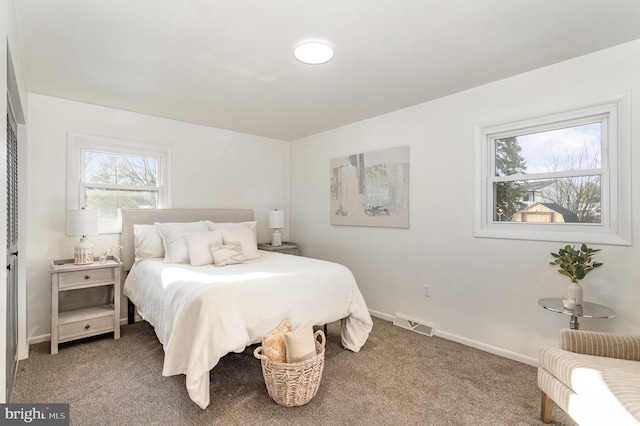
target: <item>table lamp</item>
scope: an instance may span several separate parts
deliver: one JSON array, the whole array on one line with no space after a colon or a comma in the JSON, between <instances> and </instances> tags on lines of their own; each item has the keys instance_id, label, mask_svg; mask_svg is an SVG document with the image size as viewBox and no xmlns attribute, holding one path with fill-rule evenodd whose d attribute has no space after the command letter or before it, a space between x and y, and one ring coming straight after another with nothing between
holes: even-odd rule
<instances>
[{"instance_id":1,"label":"table lamp","mask_svg":"<svg viewBox=\"0 0 640 426\"><path fill-rule=\"evenodd\" d=\"M96 210L89 210L83 208L79 210L69 210L67 216L67 235L72 236L81 236L79 243L74 246L74 264L81 265L92 264L94 261L93 249L94 245L87 239L87 235L98 235L98 218Z\"/></svg>"},{"instance_id":2,"label":"table lamp","mask_svg":"<svg viewBox=\"0 0 640 426\"><path fill-rule=\"evenodd\" d=\"M278 211L277 209L269 212L268 217L268 227L275 230L272 235L271 247L278 247L282 245L282 236L280 230L282 228L284 228L284 211Z\"/></svg>"}]
</instances>

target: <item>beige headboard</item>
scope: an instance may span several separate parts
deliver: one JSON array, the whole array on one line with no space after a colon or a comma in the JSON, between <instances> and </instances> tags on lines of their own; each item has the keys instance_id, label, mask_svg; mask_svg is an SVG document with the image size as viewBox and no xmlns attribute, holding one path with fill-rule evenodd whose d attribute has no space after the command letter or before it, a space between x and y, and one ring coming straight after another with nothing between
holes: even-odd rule
<instances>
[{"instance_id":1,"label":"beige headboard","mask_svg":"<svg viewBox=\"0 0 640 426\"><path fill-rule=\"evenodd\" d=\"M122 254L122 260L124 265L125 271L129 271L134 263L134 238L133 225L138 224L171 223L190 222L202 220L209 220L215 222L240 222L253 220L253 210L249 209L197 209L180 208L176 209L121 209L122 226L121 243L123 247Z\"/></svg>"}]
</instances>

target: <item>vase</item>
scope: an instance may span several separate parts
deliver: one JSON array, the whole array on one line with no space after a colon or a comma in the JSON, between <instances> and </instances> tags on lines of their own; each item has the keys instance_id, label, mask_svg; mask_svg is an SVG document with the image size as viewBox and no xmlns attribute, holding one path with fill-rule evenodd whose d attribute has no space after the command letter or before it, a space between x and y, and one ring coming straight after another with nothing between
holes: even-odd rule
<instances>
[{"instance_id":1,"label":"vase","mask_svg":"<svg viewBox=\"0 0 640 426\"><path fill-rule=\"evenodd\" d=\"M568 287L568 295L569 299L571 299L575 300L575 304L578 305L582 305L583 301L583 290L580 284L576 282L571 282Z\"/></svg>"}]
</instances>

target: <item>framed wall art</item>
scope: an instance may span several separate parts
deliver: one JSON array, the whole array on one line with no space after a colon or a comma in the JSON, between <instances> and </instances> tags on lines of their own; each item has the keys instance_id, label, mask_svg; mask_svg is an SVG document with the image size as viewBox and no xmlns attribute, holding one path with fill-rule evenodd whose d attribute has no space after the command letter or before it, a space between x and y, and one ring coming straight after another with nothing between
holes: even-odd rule
<instances>
[{"instance_id":1,"label":"framed wall art","mask_svg":"<svg viewBox=\"0 0 640 426\"><path fill-rule=\"evenodd\" d=\"M330 212L330 224L336 225L374 226L381 227L409 228L409 145L395 148L371 152L355 154L336 158L330 160L331 189Z\"/></svg>"}]
</instances>

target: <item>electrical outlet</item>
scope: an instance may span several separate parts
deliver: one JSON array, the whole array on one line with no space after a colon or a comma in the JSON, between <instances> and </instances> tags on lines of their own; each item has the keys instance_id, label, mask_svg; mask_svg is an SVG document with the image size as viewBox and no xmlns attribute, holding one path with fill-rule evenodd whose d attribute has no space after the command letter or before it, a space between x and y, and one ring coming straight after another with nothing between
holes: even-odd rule
<instances>
[{"instance_id":1,"label":"electrical outlet","mask_svg":"<svg viewBox=\"0 0 640 426\"><path fill-rule=\"evenodd\" d=\"M423 295L426 297L430 297L430 286L428 284L424 284L423 287Z\"/></svg>"}]
</instances>

